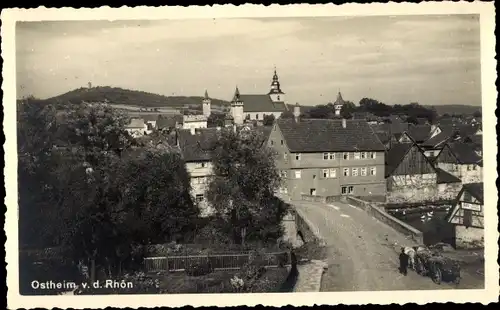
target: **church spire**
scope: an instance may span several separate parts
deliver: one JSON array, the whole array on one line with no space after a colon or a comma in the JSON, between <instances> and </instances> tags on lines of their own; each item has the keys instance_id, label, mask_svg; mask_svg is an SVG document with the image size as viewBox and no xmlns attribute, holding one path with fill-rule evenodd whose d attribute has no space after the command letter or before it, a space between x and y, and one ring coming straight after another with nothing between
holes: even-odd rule
<instances>
[{"instance_id":1,"label":"church spire","mask_svg":"<svg viewBox=\"0 0 500 310\"><path fill-rule=\"evenodd\" d=\"M208 95L208 91L206 90L205 89L204 99L210 99Z\"/></svg>"},{"instance_id":2,"label":"church spire","mask_svg":"<svg viewBox=\"0 0 500 310\"><path fill-rule=\"evenodd\" d=\"M236 86L235 93L233 99L234 102L240 101L240 93L238 87L239 86Z\"/></svg>"}]
</instances>

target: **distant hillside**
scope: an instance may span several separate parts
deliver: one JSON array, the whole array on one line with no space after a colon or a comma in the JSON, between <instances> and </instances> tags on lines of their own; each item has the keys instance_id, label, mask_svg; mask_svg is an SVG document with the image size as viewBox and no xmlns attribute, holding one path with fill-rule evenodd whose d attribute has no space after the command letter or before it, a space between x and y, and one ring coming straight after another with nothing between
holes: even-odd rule
<instances>
[{"instance_id":1,"label":"distant hillside","mask_svg":"<svg viewBox=\"0 0 500 310\"><path fill-rule=\"evenodd\" d=\"M463 105L439 105L435 106L431 106L436 110L436 112L441 115L446 114L452 115L455 114L463 115L461 114L470 115L477 111L481 111L481 106Z\"/></svg>"},{"instance_id":2,"label":"distant hillside","mask_svg":"<svg viewBox=\"0 0 500 310\"><path fill-rule=\"evenodd\" d=\"M58 96L47 99L48 100L68 103L78 104L83 101L90 102L104 102L105 100L111 104L118 105L145 107L163 107L180 108L188 106L200 106L203 97L199 96L165 96L157 94L140 91L109 87L105 87L79 88ZM212 105L216 106L225 105L229 105L229 102L217 99L212 99Z\"/></svg>"}]
</instances>

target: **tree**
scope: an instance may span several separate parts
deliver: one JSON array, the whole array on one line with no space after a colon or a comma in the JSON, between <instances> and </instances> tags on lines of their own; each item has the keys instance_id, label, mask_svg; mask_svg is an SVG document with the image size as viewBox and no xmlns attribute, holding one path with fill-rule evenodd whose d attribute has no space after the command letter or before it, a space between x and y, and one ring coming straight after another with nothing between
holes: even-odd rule
<instances>
[{"instance_id":1,"label":"tree","mask_svg":"<svg viewBox=\"0 0 500 310\"><path fill-rule=\"evenodd\" d=\"M330 119L335 117L335 115L334 108L332 104L327 104L329 105L319 105L312 108L304 114L305 118L320 119Z\"/></svg>"},{"instance_id":2,"label":"tree","mask_svg":"<svg viewBox=\"0 0 500 310\"><path fill-rule=\"evenodd\" d=\"M353 102L347 101L346 101L342 107L340 113L340 115L344 118L349 119L353 117L353 113L356 111L356 107Z\"/></svg>"},{"instance_id":3,"label":"tree","mask_svg":"<svg viewBox=\"0 0 500 310\"><path fill-rule=\"evenodd\" d=\"M266 126L272 126L275 120L275 116L272 114L268 115L264 115L263 121L263 125Z\"/></svg>"},{"instance_id":4,"label":"tree","mask_svg":"<svg viewBox=\"0 0 500 310\"><path fill-rule=\"evenodd\" d=\"M482 115L481 111L475 111L473 114L474 117L477 118L481 117Z\"/></svg>"},{"instance_id":5,"label":"tree","mask_svg":"<svg viewBox=\"0 0 500 310\"><path fill-rule=\"evenodd\" d=\"M225 123L225 114L221 113L211 113L207 120L207 127L224 127Z\"/></svg>"},{"instance_id":6,"label":"tree","mask_svg":"<svg viewBox=\"0 0 500 310\"><path fill-rule=\"evenodd\" d=\"M286 111L285 111L281 114L280 118L284 119L289 118L294 118L294 115L292 111L288 110Z\"/></svg>"},{"instance_id":7,"label":"tree","mask_svg":"<svg viewBox=\"0 0 500 310\"><path fill-rule=\"evenodd\" d=\"M146 146L142 148L133 148L129 136L123 129L123 118L112 109L104 106L87 106L65 111L56 111L49 105L30 105L21 106L18 114L19 160L19 210L20 244L40 249L51 246L59 246L65 250L65 255L76 261L89 259L98 266L106 266L109 275L116 272L116 267L129 256L133 245L182 239L191 229L199 213L190 196L190 179L180 155L168 149Z\"/></svg>"},{"instance_id":8,"label":"tree","mask_svg":"<svg viewBox=\"0 0 500 310\"><path fill-rule=\"evenodd\" d=\"M207 193L207 198L210 204L214 207L217 218L221 219L225 230L230 232L231 239L237 244L245 244L248 240L267 242L280 237L283 233L281 223L286 211L286 205L273 195L280 185L280 176L274 162L274 154L271 149L263 146L264 137L254 131L237 131L227 130L222 132L216 144L213 154L213 177Z\"/></svg>"}]
</instances>

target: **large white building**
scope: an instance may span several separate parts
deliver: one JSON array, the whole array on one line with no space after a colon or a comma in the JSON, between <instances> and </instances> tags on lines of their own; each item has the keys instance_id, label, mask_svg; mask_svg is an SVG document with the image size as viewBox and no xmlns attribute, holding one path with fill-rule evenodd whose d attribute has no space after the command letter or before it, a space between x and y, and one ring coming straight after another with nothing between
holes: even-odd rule
<instances>
[{"instance_id":1,"label":"large white building","mask_svg":"<svg viewBox=\"0 0 500 310\"><path fill-rule=\"evenodd\" d=\"M246 120L252 120L262 121L265 115L272 115L276 118L280 117L282 113L288 110L285 98L285 94L282 90L276 70L275 69L270 88L268 94L241 94L237 86L231 103L231 115L233 118L235 124L241 124Z\"/></svg>"}]
</instances>

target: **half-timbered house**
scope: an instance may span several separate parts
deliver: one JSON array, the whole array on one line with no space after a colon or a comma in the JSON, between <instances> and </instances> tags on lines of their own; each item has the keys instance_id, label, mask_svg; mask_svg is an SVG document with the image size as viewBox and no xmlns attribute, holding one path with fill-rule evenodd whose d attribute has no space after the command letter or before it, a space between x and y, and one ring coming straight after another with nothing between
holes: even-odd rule
<instances>
[{"instance_id":1,"label":"half-timbered house","mask_svg":"<svg viewBox=\"0 0 500 310\"><path fill-rule=\"evenodd\" d=\"M435 165L440 168L452 174L461 179L463 184L482 182L482 157L479 155L471 144L460 142L452 142L446 144L438 155L435 160Z\"/></svg>"},{"instance_id":2,"label":"half-timbered house","mask_svg":"<svg viewBox=\"0 0 500 310\"><path fill-rule=\"evenodd\" d=\"M416 202L431 201L435 200L438 195L437 186L437 176L436 171L419 146L414 142L410 143L400 143L392 145L386 156L386 173L387 195L387 202L391 203L404 202Z\"/></svg>"},{"instance_id":3,"label":"half-timbered house","mask_svg":"<svg viewBox=\"0 0 500 310\"><path fill-rule=\"evenodd\" d=\"M483 183L472 183L468 184L464 184L458 195L454 205L447 217L447 221L453 225L454 225L455 237L455 246L458 248L479 248L484 247L484 208L483 187Z\"/></svg>"}]
</instances>

